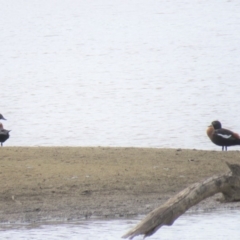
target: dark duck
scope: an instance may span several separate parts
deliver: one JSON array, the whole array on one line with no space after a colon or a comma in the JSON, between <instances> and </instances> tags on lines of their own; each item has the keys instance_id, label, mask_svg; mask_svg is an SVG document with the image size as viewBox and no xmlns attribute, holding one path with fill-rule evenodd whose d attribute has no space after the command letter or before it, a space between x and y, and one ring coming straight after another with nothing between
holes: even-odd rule
<instances>
[{"instance_id":1,"label":"dark duck","mask_svg":"<svg viewBox=\"0 0 240 240\"><path fill-rule=\"evenodd\" d=\"M0 138L1 146L3 146L3 143L11 136L9 134L10 130L7 130L3 128L3 124L1 122L0 124Z\"/></svg>"},{"instance_id":2,"label":"dark duck","mask_svg":"<svg viewBox=\"0 0 240 240\"><path fill-rule=\"evenodd\" d=\"M216 120L217 121L213 121L209 127L207 129L207 134L211 141L215 144L222 147L222 151L227 151L227 147L236 145L240 145L240 137L238 134L227 129L222 128L221 124L220 122Z\"/></svg>"}]
</instances>

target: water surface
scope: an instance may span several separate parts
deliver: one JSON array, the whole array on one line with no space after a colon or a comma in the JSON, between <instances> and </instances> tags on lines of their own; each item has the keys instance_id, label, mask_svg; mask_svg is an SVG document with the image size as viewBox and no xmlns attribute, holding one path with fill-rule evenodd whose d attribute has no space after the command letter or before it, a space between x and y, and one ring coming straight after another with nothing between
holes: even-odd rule
<instances>
[{"instance_id":1,"label":"water surface","mask_svg":"<svg viewBox=\"0 0 240 240\"><path fill-rule=\"evenodd\" d=\"M218 119L222 121L223 125L240 133L240 126L238 116L240 84L239 78L240 74L240 1L201 1L179 0L161 1L115 0L91 1L75 0L71 1L43 0L11 0L1 1L0 16L0 57L1 95L0 112L9 120L3 123L6 129L12 129L11 137L4 145L9 146L120 146L218 149L207 139L205 130L212 120Z\"/></svg>"},{"instance_id":2,"label":"water surface","mask_svg":"<svg viewBox=\"0 0 240 240\"><path fill-rule=\"evenodd\" d=\"M121 239L121 236L138 223L140 218L135 219L107 220L91 220L69 223L57 223L38 225L1 225L0 236L1 239L28 240L32 239L37 240L47 239L58 240L62 239L77 240L90 240L94 239L105 240L112 240ZM240 232L239 226L240 218L239 210L230 210L226 211L220 211L196 213L188 213L182 216L170 227L166 226L162 227L159 231L147 239L156 240L160 239L165 240L175 239L182 240L203 239L216 240L214 239L223 240L239 240ZM133 239L142 239L142 235Z\"/></svg>"}]
</instances>

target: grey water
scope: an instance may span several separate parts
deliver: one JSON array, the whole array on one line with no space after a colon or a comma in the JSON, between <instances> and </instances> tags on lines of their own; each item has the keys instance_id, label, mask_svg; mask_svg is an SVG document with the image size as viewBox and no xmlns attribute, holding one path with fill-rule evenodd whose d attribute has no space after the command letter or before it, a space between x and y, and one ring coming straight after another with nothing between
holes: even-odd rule
<instances>
[{"instance_id":1,"label":"grey water","mask_svg":"<svg viewBox=\"0 0 240 240\"><path fill-rule=\"evenodd\" d=\"M8 120L3 122L5 128L12 130L10 139L3 145L8 146L121 146L175 148L219 149L206 138L205 128L215 119L220 120L224 127L240 132L239 110L240 100L240 67L240 1L201 1L179 0L160 1L118 0L114 1L52 0L10 0L1 2L0 15L0 70L1 96L0 111Z\"/></svg>"},{"instance_id":2,"label":"grey water","mask_svg":"<svg viewBox=\"0 0 240 240\"><path fill-rule=\"evenodd\" d=\"M56 223L36 225L0 225L0 239L28 240L32 239L37 240L47 239L58 240L63 239L76 240L74 239L89 240L95 239L104 240L108 240L123 239L120 237L124 234L139 222L140 217L134 219L102 220L90 220L68 223ZM148 239L153 240L161 239L164 240L174 239L185 240L200 239L217 240L238 240L240 236L240 230L239 226L240 218L240 214L239 210L229 210L227 211L220 211L196 213L188 213L182 216L178 219L175 222L171 227L167 226L164 226ZM133 239L143 239L142 235Z\"/></svg>"}]
</instances>

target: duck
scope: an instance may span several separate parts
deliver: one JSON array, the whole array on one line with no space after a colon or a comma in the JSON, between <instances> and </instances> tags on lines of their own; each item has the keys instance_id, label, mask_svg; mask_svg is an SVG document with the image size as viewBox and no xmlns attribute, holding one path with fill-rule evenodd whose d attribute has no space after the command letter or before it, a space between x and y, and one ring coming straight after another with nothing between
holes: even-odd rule
<instances>
[{"instance_id":1,"label":"duck","mask_svg":"<svg viewBox=\"0 0 240 240\"><path fill-rule=\"evenodd\" d=\"M240 145L240 138L239 134L227 129L222 128L221 122L217 120L216 120L212 122L210 126L208 126L207 131L206 130L208 136L213 143L217 145L222 147L222 151L227 151L227 147L231 146Z\"/></svg>"},{"instance_id":2,"label":"duck","mask_svg":"<svg viewBox=\"0 0 240 240\"><path fill-rule=\"evenodd\" d=\"M8 120L6 119L5 119L1 113L0 114L0 119L5 120Z\"/></svg>"},{"instance_id":3,"label":"duck","mask_svg":"<svg viewBox=\"0 0 240 240\"><path fill-rule=\"evenodd\" d=\"M3 124L1 122L0 124L0 137L1 147L2 147L4 142L10 137L9 132L12 130L7 130L3 128Z\"/></svg>"}]
</instances>

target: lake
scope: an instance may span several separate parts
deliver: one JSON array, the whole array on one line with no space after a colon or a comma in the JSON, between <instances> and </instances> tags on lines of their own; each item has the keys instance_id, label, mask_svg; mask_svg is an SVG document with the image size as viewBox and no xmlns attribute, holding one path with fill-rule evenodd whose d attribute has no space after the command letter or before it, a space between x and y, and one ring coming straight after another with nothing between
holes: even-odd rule
<instances>
[{"instance_id":1,"label":"lake","mask_svg":"<svg viewBox=\"0 0 240 240\"><path fill-rule=\"evenodd\" d=\"M37 240L47 239L56 240L66 239L73 240L90 240L94 239L105 240L111 240L122 239L121 236L138 223L141 218L139 217L136 219L126 219L104 220L89 220L76 222L64 223L59 222L55 223L31 224L18 224L20 225L2 224L0 227L0 238L4 240L10 239L19 240L28 240L32 239ZM194 239L199 240L203 239L216 240L214 239L223 240L238 240L240 235L239 223L240 219L239 214L239 210L226 210L224 211L216 211L193 213L186 213L178 219L175 222L171 227L164 226L153 235L146 239L153 240L159 240L157 239L166 240L172 239L185 240L190 240ZM133 238L137 240L143 239L141 236Z\"/></svg>"},{"instance_id":2,"label":"lake","mask_svg":"<svg viewBox=\"0 0 240 240\"><path fill-rule=\"evenodd\" d=\"M5 128L12 130L10 139L5 142L4 146L124 146L170 148L188 148L220 150L220 148L212 144L206 136L206 127L215 119L219 119L224 127L240 132L240 125L237 112L240 101L239 93L240 89L239 73L240 55L240 3L236 1L191 1L187 0L153 1L131 1L117 0L113 2L109 0L95 1L74 0L70 1L44 0L11 0L1 2L0 17L1 34L0 39L1 53L0 64L1 98L0 111L8 120L3 122ZM229 149L239 149L237 146Z\"/></svg>"}]
</instances>

